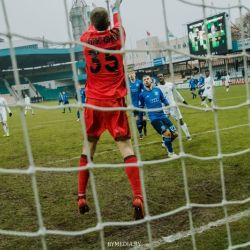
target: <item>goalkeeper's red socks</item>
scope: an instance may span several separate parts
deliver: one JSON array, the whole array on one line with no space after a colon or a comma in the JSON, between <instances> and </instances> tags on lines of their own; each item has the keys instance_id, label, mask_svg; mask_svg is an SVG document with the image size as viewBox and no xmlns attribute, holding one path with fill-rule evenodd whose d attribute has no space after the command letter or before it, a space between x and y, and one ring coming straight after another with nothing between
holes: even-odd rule
<instances>
[{"instance_id":1,"label":"goalkeeper's red socks","mask_svg":"<svg viewBox=\"0 0 250 250\"><path fill-rule=\"evenodd\" d=\"M78 175L78 206L81 214L82 213L88 212L89 209L87 205L86 198L86 188L88 183L89 175L89 171L87 170L79 170ZM87 160L87 156L85 155L81 155L80 159L79 166L82 167L86 166L88 162Z\"/></svg>"},{"instance_id":2,"label":"goalkeeper's red socks","mask_svg":"<svg viewBox=\"0 0 250 250\"><path fill-rule=\"evenodd\" d=\"M135 210L134 213L134 219L137 220L143 219L144 217L143 201L142 194L140 176L139 171L139 167L135 166L137 165L137 159L135 155L131 155L127 157L124 160L125 163L134 163L134 166L124 168L128 177L134 195L133 206Z\"/></svg>"},{"instance_id":3,"label":"goalkeeper's red socks","mask_svg":"<svg viewBox=\"0 0 250 250\"><path fill-rule=\"evenodd\" d=\"M142 198L141 184L140 182L139 169L137 165L137 159L135 155L131 155L127 157L124 160L125 163L132 163L135 165L133 166L124 168L130 182L131 187L133 192L134 197L140 197Z\"/></svg>"},{"instance_id":4,"label":"goalkeeper's red socks","mask_svg":"<svg viewBox=\"0 0 250 250\"><path fill-rule=\"evenodd\" d=\"M139 169L137 165L137 160L136 156L132 155L127 157L124 160L125 163L132 163L133 165L134 166L124 168L127 175L133 192L134 198L133 205L135 209L135 219L141 219L144 217L143 208L143 202L141 186L140 178L139 173ZM78 205L80 213L84 214L84 213L89 211L89 208L86 201L86 189L88 181L89 175L89 171L87 170L79 170L78 177ZM85 155L81 155L79 166L81 167L86 166L88 162L87 160L87 156Z\"/></svg>"},{"instance_id":5,"label":"goalkeeper's red socks","mask_svg":"<svg viewBox=\"0 0 250 250\"><path fill-rule=\"evenodd\" d=\"M125 163L132 163L135 165L133 166L124 168L127 175L131 185L134 197L133 205L135 209L135 213L134 217L136 220L141 219L144 217L143 204L143 200L141 186L140 178L139 173L139 169L137 165L137 160L136 156L133 155L126 157L124 160Z\"/></svg>"},{"instance_id":6,"label":"goalkeeper's red socks","mask_svg":"<svg viewBox=\"0 0 250 250\"><path fill-rule=\"evenodd\" d=\"M86 193L86 189L89 177L89 171L87 170L79 170L78 175L78 194L80 195L84 195ZM82 167L86 166L88 162L87 160L87 156L85 155L81 155L79 163L79 166Z\"/></svg>"}]
</instances>

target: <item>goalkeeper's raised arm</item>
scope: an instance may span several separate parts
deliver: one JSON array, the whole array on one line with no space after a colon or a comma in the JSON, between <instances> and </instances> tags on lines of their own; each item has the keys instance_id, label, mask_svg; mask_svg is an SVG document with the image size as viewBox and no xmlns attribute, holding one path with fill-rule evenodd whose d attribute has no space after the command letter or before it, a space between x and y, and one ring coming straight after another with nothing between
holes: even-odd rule
<instances>
[{"instance_id":1,"label":"goalkeeper's raised arm","mask_svg":"<svg viewBox=\"0 0 250 250\"><path fill-rule=\"evenodd\" d=\"M122 0L116 0L112 3L111 4L112 12L115 13L119 12L120 6L122 2Z\"/></svg>"},{"instance_id":2,"label":"goalkeeper's raised arm","mask_svg":"<svg viewBox=\"0 0 250 250\"><path fill-rule=\"evenodd\" d=\"M119 18L119 11L122 0L116 0L114 4L111 5L111 7L113 15L113 25L114 23L113 31L120 36L120 30L121 22L120 24L121 18ZM125 44L125 32L123 28L124 27L122 27L124 42Z\"/></svg>"}]
</instances>

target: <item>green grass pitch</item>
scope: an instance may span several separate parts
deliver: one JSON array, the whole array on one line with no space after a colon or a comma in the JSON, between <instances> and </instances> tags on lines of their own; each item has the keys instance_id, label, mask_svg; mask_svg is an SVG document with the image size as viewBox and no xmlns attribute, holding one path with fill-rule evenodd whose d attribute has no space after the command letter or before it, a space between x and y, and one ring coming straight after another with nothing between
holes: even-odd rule
<instances>
[{"instance_id":1,"label":"green grass pitch","mask_svg":"<svg viewBox=\"0 0 250 250\"><path fill-rule=\"evenodd\" d=\"M26 118L35 166L76 168L81 151L82 139L80 123L76 121L76 110L72 108L72 113L67 112L63 114L60 110L46 110L36 109L33 117L29 112ZM91 211L82 216L78 213L76 198L77 194L77 172L71 172L58 173L53 172L37 172L36 177L44 225L49 230L79 231L96 226L97 220L93 195L89 184L88 189L88 198ZM37 218L31 179L30 175L18 174L6 174L0 173L0 230L13 230L23 232L36 232L38 228ZM186 205L181 159L164 163L144 166L144 177L150 215L162 214ZM118 221L131 221L133 212L132 205L132 196L128 181L123 168L98 168L93 171L95 178L96 185L103 222ZM222 193L219 160L213 160L203 161L187 158L185 162L187 173L190 198L191 203L213 204L222 202ZM183 138L184 152L198 156L216 156L218 151L216 139L213 113L181 107L182 113L194 140L188 141ZM237 109L219 110L218 115L222 152L228 154L250 148L249 107L245 106ZM0 133L0 169L26 169L29 165L18 108L12 108L14 116L8 119L10 130L10 138L5 138ZM250 152L237 156L223 158L226 195L227 200L243 200L250 197ZM148 243L147 223L134 226L127 226L105 227L104 232L106 249L126 249L129 247L109 247L110 242L138 242L142 245ZM101 249L99 232L93 232L85 235L73 236L46 235L48 249ZM162 219L152 221L150 225L154 242L163 242L161 238L180 232L189 230L188 212L184 211ZM228 245L226 226L222 225L196 235L197 249L226 249ZM166 151L161 146L161 139L148 123L148 136L138 142L142 160L156 160L166 158ZM94 163L121 163L122 159L116 147L109 134L105 133L99 142ZM17 249L42 249L40 237L25 237L5 235L0 233L0 249L8 250ZM231 86L228 94L223 87L216 87L217 105L224 106L236 105L246 101L246 87L242 86ZM224 218L223 208L194 208L192 211L194 226L199 227ZM250 242L250 217L245 217L230 224L233 245ZM155 249L192 249L191 236L173 242L160 245ZM228 216L249 209L249 203L244 205L234 205L228 206ZM201 107L199 98L192 100L190 90L181 91L188 103ZM179 143L177 139L174 143L175 152L179 153ZM43 105L58 105L55 101Z\"/></svg>"}]
</instances>

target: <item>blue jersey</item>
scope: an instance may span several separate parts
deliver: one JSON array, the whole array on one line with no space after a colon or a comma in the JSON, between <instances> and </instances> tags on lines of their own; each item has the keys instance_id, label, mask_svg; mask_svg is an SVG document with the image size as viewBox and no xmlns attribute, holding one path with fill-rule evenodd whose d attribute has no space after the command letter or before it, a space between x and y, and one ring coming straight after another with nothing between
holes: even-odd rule
<instances>
[{"instance_id":1,"label":"blue jersey","mask_svg":"<svg viewBox=\"0 0 250 250\"><path fill-rule=\"evenodd\" d=\"M205 82L205 78L202 76L200 76L198 82L198 88L202 89L203 87L204 89Z\"/></svg>"},{"instance_id":2,"label":"blue jersey","mask_svg":"<svg viewBox=\"0 0 250 250\"><path fill-rule=\"evenodd\" d=\"M80 88L79 92L81 103L84 104L85 102L86 95L85 94L85 88L81 87L83 88ZM76 92L75 97L75 98L78 102L78 97Z\"/></svg>"},{"instance_id":3,"label":"blue jersey","mask_svg":"<svg viewBox=\"0 0 250 250\"><path fill-rule=\"evenodd\" d=\"M63 102L64 104L68 104L69 102L69 100L68 102L69 98L67 94L65 92L63 95Z\"/></svg>"},{"instance_id":4,"label":"blue jersey","mask_svg":"<svg viewBox=\"0 0 250 250\"><path fill-rule=\"evenodd\" d=\"M190 89L195 89L196 88L197 80L198 79L192 78L191 78L189 82L189 85Z\"/></svg>"},{"instance_id":5,"label":"blue jersey","mask_svg":"<svg viewBox=\"0 0 250 250\"><path fill-rule=\"evenodd\" d=\"M83 103L84 105L85 101L85 88L81 88L80 91L81 103Z\"/></svg>"},{"instance_id":6,"label":"blue jersey","mask_svg":"<svg viewBox=\"0 0 250 250\"><path fill-rule=\"evenodd\" d=\"M147 89L140 94L140 107L142 108L146 107L148 109L162 108L162 104L167 105L165 106L169 105L168 101L167 101L162 92L159 88L154 87L150 90L147 90ZM159 110L161 111L149 111L148 114L149 118L151 122L157 119L167 118L165 117L167 117L163 110Z\"/></svg>"},{"instance_id":7,"label":"blue jersey","mask_svg":"<svg viewBox=\"0 0 250 250\"><path fill-rule=\"evenodd\" d=\"M129 82L130 86L131 97L132 99L132 103L135 107L139 107L139 99L140 93L144 90L144 86L141 80L137 79L136 80L133 84L130 80Z\"/></svg>"}]
</instances>

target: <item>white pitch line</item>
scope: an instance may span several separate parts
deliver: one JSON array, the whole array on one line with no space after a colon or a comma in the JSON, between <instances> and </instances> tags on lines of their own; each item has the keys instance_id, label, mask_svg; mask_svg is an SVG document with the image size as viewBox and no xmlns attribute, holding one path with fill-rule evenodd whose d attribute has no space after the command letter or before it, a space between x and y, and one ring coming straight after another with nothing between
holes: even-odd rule
<instances>
[{"instance_id":1,"label":"white pitch line","mask_svg":"<svg viewBox=\"0 0 250 250\"><path fill-rule=\"evenodd\" d=\"M228 222L235 222L245 217L249 217L250 215L250 210L246 210L233 215L232 215L226 218L221 219L216 221L210 222L206 225L194 229L195 233L199 233L200 234L213 228L216 227L225 225ZM191 236L192 232L189 230L190 231L179 232L175 234L164 237L162 237L158 240L153 241L151 246L147 244L141 245L140 246L131 248L131 250L142 250L151 249L152 245L155 248L165 244L174 242L181 239Z\"/></svg>"},{"instance_id":2,"label":"white pitch line","mask_svg":"<svg viewBox=\"0 0 250 250\"><path fill-rule=\"evenodd\" d=\"M246 123L248 124L237 125L226 128L219 129L219 131L223 131L233 129L240 127L249 126L250 124ZM199 135L209 133L215 132L217 130L211 130L203 132L202 132L191 134L194 135L196 135L194 136Z\"/></svg>"},{"instance_id":3,"label":"white pitch line","mask_svg":"<svg viewBox=\"0 0 250 250\"><path fill-rule=\"evenodd\" d=\"M245 97L246 99L246 96L238 96L236 97L231 97L216 99L217 100L225 100L238 99Z\"/></svg>"},{"instance_id":4,"label":"white pitch line","mask_svg":"<svg viewBox=\"0 0 250 250\"><path fill-rule=\"evenodd\" d=\"M44 127L51 126L47 124L51 124L61 122L69 121L71 120L62 119L58 120L60 119L57 120L48 121L44 122L40 122L37 124L32 124L35 126L30 126L30 129L29 127L29 123L27 126L29 131L30 130L38 127L42 127L40 126ZM21 126L15 126L15 125L10 128L14 129L19 128L22 130L23 129L19 127Z\"/></svg>"},{"instance_id":5,"label":"white pitch line","mask_svg":"<svg viewBox=\"0 0 250 250\"><path fill-rule=\"evenodd\" d=\"M56 163L65 162L77 159L79 159L79 156L78 156L68 159L64 159L56 161L47 162L46 164L52 164ZM233 129L246 126L249 126L248 122L247 124L237 125L225 128L220 129L220 131L224 131ZM100 155L112 152L120 151L116 148L114 149L108 150L97 153L94 155ZM192 136L195 136L209 133L213 133L217 130L208 130L210 131L206 131L197 133L193 133ZM154 144L159 143L160 143L160 139L159 141L154 141L146 143L143 143L139 145L140 147Z\"/></svg>"}]
</instances>

